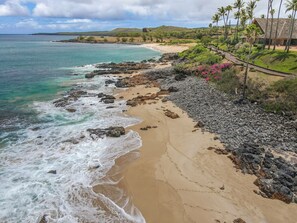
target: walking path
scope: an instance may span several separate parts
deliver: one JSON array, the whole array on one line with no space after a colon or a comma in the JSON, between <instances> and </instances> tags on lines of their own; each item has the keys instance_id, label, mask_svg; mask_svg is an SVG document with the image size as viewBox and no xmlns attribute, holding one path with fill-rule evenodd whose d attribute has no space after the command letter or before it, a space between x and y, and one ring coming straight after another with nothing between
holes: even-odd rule
<instances>
[{"instance_id":1,"label":"walking path","mask_svg":"<svg viewBox=\"0 0 297 223\"><path fill-rule=\"evenodd\" d=\"M249 66L249 67L254 69L258 71L266 74L275 76L288 77L296 74L291 74L278 71L276 71L261 67L250 63ZM218 49L212 46L208 48L215 52L217 52L225 56L226 59L237 65L241 65L245 63L247 63L246 62L238 58L232 54Z\"/></svg>"}]
</instances>

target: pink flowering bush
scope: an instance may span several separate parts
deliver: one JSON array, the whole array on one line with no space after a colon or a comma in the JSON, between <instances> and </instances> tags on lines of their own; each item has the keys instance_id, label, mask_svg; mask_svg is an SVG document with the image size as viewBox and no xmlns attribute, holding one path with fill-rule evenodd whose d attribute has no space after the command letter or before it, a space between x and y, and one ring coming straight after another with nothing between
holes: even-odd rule
<instances>
[{"instance_id":1,"label":"pink flowering bush","mask_svg":"<svg viewBox=\"0 0 297 223\"><path fill-rule=\"evenodd\" d=\"M232 67L232 64L230 63L225 63L221 64L214 64L210 66L208 65L202 65L198 66L196 73L196 75L201 77L205 78L206 81L214 81L221 80L222 78L222 73Z\"/></svg>"}]
</instances>

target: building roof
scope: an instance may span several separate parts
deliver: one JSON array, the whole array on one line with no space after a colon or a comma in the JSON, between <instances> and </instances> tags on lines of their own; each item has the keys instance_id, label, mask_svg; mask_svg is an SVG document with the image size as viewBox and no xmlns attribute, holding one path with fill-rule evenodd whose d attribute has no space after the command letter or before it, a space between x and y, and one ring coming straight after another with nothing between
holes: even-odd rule
<instances>
[{"instance_id":1,"label":"building roof","mask_svg":"<svg viewBox=\"0 0 297 223\"><path fill-rule=\"evenodd\" d=\"M277 39L285 39L289 38L290 27L291 23L291 19L287 18L280 18L279 26L278 31L278 35ZM255 18L253 22L254 24L258 25L263 33L265 34L266 23L267 19L265 18ZM272 38L274 38L276 30L277 22L277 18L275 18L274 20L273 18L272 31ZM292 38L295 39L297 39L297 21L295 21L294 26ZM270 31L272 19L268 19L267 38L269 38Z\"/></svg>"}]
</instances>

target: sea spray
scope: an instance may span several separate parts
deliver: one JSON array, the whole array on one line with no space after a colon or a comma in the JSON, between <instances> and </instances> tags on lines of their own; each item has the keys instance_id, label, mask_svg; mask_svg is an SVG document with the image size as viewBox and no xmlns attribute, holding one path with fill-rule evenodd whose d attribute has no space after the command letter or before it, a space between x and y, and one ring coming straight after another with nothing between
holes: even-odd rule
<instances>
[{"instance_id":1,"label":"sea spray","mask_svg":"<svg viewBox=\"0 0 297 223\"><path fill-rule=\"evenodd\" d=\"M148 59L160 55L155 52L134 46L71 44L49 42L49 40L57 40L66 37L44 36L0 36L0 106L0 222L38 222L45 217L48 222L146 222L139 211L131 202L125 193L117 184L121 179L119 174L123 168L117 164L116 160L128 156L126 164L139 156L138 149L141 145L141 139L136 132L130 131L118 138L103 137L94 139L90 137L88 129L105 128L112 126L129 126L139 123L138 119L124 115L121 111L126 109L125 101L117 101L108 109L96 95L100 92L107 94L112 94L115 86L105 86L105 82L108 78L102 76L89 80L83 78L86 73L91 71L95 68L95 64L110 61L114 62L133 61ZM88 97L80 97L65 107L56 107L53 102L70 89L88 91Z\"/></svg>"},{"instance_id":2,"label":"sea spray","mask_svg":"<svg viewBox=\"0 0 297 223\"><path fill-rule=\"evenodd\" d=\"M107 105L101 103L95 95L101 92L109 93L114 89L104 85L106 78L97 76L92 82L84 81L78 82L77 86L93 94L93 97L81 97L70 105L77 112L71 113L63 108L55 107L53 101L47 102L36 102L32 105L36 111L39 119L44 121L43 123L18 131L19 138L17 142L8 145L2 149L0 160L1 168L0 203L3 208L0 211L0 219L5 222L33 222L41 216L46 215L49 222L95 222L124 221L140 222L144 221L140 212L132 205L129 209L130 213L126 212L127 208L119 206L114 200L110 199L108 195L94 192L92 187L98 184L112 185L114 191L116 188L113 181L106 181L106 174L114 165L117 158L137 149L141 146L141 140L137 132L129 131L120 138L100 138L93 140L87 130L93 128L105 128L111 126L122 126L126 127L138 123L138 119L123 115L122 110L126 109L124 101L117 101L112 109L106 109ZM97 200L102 205L95 205ZM129 203L128 199L124 206Z\"/></svg>"}]
</instances>

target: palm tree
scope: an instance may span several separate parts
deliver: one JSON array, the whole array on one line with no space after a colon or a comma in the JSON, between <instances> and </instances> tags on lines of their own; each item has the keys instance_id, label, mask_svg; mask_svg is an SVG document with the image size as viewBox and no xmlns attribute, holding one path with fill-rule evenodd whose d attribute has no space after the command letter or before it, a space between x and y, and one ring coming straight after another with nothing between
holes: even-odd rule
<instances>
[{"instance_id":1,"label":"palm tree","mask_svg":"<svg viewBox=\"0 0 297 223\"><path fill-rule=\"evenodd\" d=\"M243 29L245 29L247 20L248 20L248 16L245 9L241 9L240 16L240 25L241 25Z\"/></svg>"},{"instance_id":2,"label":"palm tree","mask_svg":"<svg viewBox=\"0 0 297 223\"><path fill-rule=\"evenodd\" d=\"M250 60L251 55L252 51L252 47L255 42L257 39L261 31L260 30L255 24L250 24L245 30L245 34L246 40L249 44L249 52L247 56L246 63L246 67L244 77L244 84L242 96L242 101L246 99L246 95L247 81L248 72Z\"/></svg>"},{"instance_id":3,"label":"palm tree","mask_svg":"<svg viewBox=\"0 0 297 223\"><path fill-rule=\"evenodd\" d=\"M227 17L226 9L224 7L220 7L219 9L218 7L218 11L219 15L223 18L224 25L224 29L226 29L226 15ZM225 38L225 35L224 36Z\"/></svg>"},{"instance_id":4,"label":"palm tree","mask_svg":"<svg viewBox=\"0 0 297 223\"><path fill-rule=\"evenodd\" d=\"M234 15L235 19L237 19L236 30L235 36L235 40L238 41L239 24L240 20L240 12L242 8L243 8L245 3L244 4L243 0L236 0L234 4L233 3L233 8L237 9L237 11Z\"/></svg>"},{"instance_id":5,"label":"palm tree","mask_svg":"<svg viewBox=\"0 0 297 223\"><path fill-rule=\"evenodd\" d=\"M260 0L250 0L247 5L247 9L248 19L250 19L250 25L254 17L254 11L257 6L257 5L256 3Z\"/></svg>"},{"instance_id":6,"label":"palm tree","mask_svg":"<svg viewBox=\"0 0 297 223\"><path fill-rule=\"evenodd\" d=\"M233 9L231 5L228 5L228 7L227 5L225 9L226 13L226 18L225 33L225 40L227 38L228 34L228 26L230 13L232 10Z\"/></svg>"},{"instance_id":7,"label":"palm tree","mask_svg":"<svg viewBox=\"0 0 297 223\"><path fill-rule=\"evenodd\" d=\"M268 0L268 4L266 18L265 33L263 48L265 49L265 47L267 40L267 34L268 30L269 18L270 11L272 10L272 6L273 0Z\"/></svg>"},{"instance_id":8,"label":"palm tree","mask_svg":"<svg viewBox=\"0 0 297 223\"><path fill-rule=\"evenodd\" d=\"M280 0L280 4L279 6L278 13L277 22L275 35L274 40L274 45L273 50L275 50L276 46L277 39L278 35L278 31L280 19L280 14L282 6L283 0Z\"/></svg>"},{"instance_id":9,"label":"palm tree","mask_svg":"<svg viewBox=\"0 0 297 223\"><path fill-rule=\"evenodd\" d=\"M220 20L221 16L220 18L220 15L217 13L213 15L212 19L213 23L216 23L217 35L217 40L219 37L219 31L218 24ZM218 45L218 40L217 43Z\"/></svg>"},{"instance_id":10,"label":"palm tree","mask_svg":"<svg viewBox=\"0 0 297 223\"><path fill-rule=\"evenodd\" d=\"M286 12L291 11L292 11L291 16L290 29L289 34L289 38L288 38L285 50L287 52L289 52L290 47L293 33L294 29L296 15L297 9L297 0L287 0L286 7Z\"/></svg>"},{"instance_id":11,"label":"palm tree","mask_svg":"<svg viewBox=\"0 0 297 223\"><path fill-rule=\"evenodd\" d=\"M269 41L268 49L269 51L271 46L272 40L273 24L274 18L275 9L272 9L270 10L271 20L270 30Z\"/></svg>"}]
</instances>

